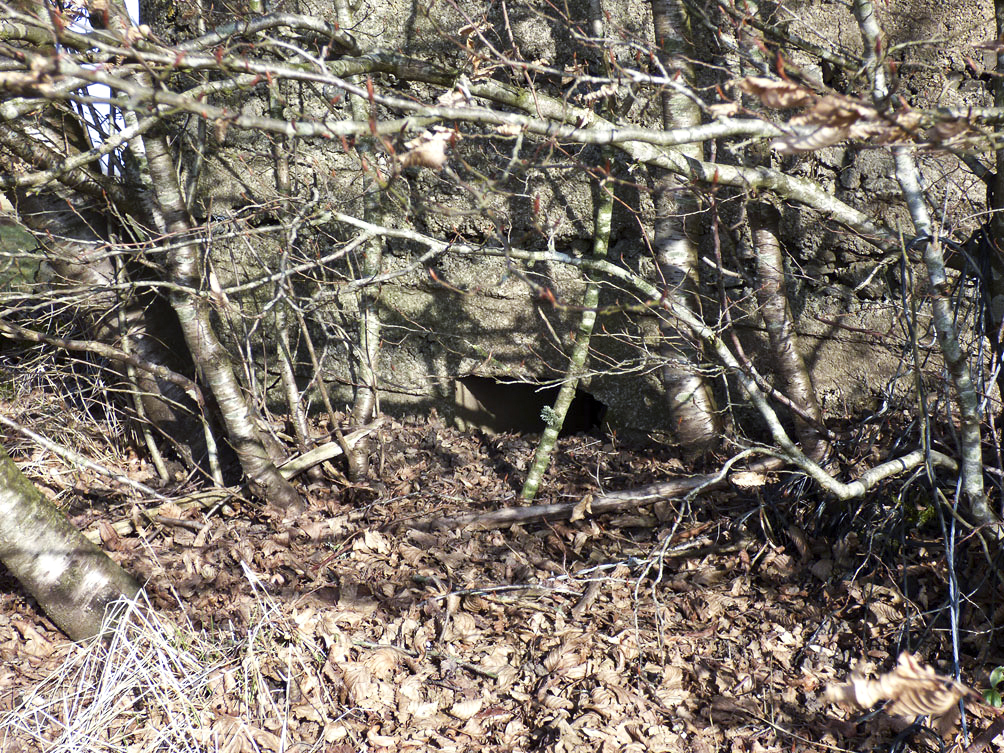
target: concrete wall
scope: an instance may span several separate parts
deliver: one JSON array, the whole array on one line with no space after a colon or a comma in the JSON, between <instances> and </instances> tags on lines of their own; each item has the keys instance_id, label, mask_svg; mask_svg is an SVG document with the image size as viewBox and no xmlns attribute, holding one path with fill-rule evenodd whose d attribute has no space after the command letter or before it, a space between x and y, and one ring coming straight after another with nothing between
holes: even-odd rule
<instances>
[{"instance_id":1,"label":"concrete wall","mask_svg":"<svg viewBox=\"0 0 1004 753\"><path fill-rule=\"evenodd\" d=\"M576 269L488 256L446 254L380 287L383 346L378 363L384 409L455 411L456 379L467 375L542 382L561 380L579 314L582 280ZM527 137L521 145L486 128L468 126L449 156L448 172L409 167L399 175L382 199L386 223L443 239L496 246L504 241L525 249L553 248L576 255L590 252L593 193L585 168L608 159L595 147L551 146ZM783 243L790 257L789 284L802 347L825 407L845 415L871 411L889 394L908 397L913 381L905 369L900 287L893 266L879 268L873 247L817 214L789 204L783 208ZM473 56L490 55L479 41L458 47L455 31L472 21L482 25L487 40L558 69L580 64L590 71L602 71L598 50L569 34L569 24L583 34L600 8L608 31L625 42L614 48L621 63L638 66L637 51L653 37L648 4L631 0L569 3L567 20L559 18L553 3L510 3L508 20L497 3L432 4L391 0L364 0L352 5L357 24L351 31L365 50L384 48L471 70ZM877 4L891 46L925 37L936 42L900 53L898 93L917 106L987 105L985 85L966 73L966 59L984 60L974 45L993 37L990 1L946 4L915 0ZM654 313L635 310L634 292L607 282L587 389L607 406L610 424L650 430L668 429L657 371L658 332ZM271 137L230 129L221 142L211 131L204 142L201 172L190 177L197 191L196 211L201 218L247 219L246 231L289 218L276 187ZM907 234L912 231L892 173L888 149L859 145L836 145L813 155L773 158L774 168L813 179L831 193ZM340 400L349 401L358 378L352 363L358 305L355 293L338 292L358 274L359 258L351 253L329 267L323 288L304 280L297 292L308 306L311 334L324 359L324 379ZM361 216L367 183L357 151L346 153L339 142L297 142L290 168L297 208L312 194L333 209ZM615 156L614 170L620 181L610 257L658 283L646 240L652 228L651 171ZM752 256L743 239L740 195L723 189L718 195L726 225L720 236L726 266L736 274L725 281L742 337L762 371L769 372L769 360L753 309ZM986 190L951 154L918 154L933 200L945 202L956 238L963 238L980 224ZM279 232L216 240L211 248L214 270L225 287L259 276L288 251ZM841 5L806 1L771 10L794 33L817 43L835 39L848 50L860 50L860 35L849 10ZM266 342L257 353L269 352L273 289L230 297L244 316L220 315L235 351L244 337ZM315 258L339 249L355 232L335 222L318 227L300 226L293 255ZM658 98L634 97L626 88L612 102L626 122L658 127ZM846 93L859 92L861 85L807 53L794 53L788 63ZM320 112L325 103L307 86L283 86L285 115ZM447 91L441 87L383 78L376 82L385 90L431 102ZM425 249L404 240L386 242L385 270L404 269ZM708 62L727 62L712 27L694 22ZM264 90L233 95L230 104L244 112L266 112ZM719 297L716 275L706 275L705 319L716 320ZM711 256L710 214L696 222L703 255ZM542 91L562 93L562 82L534 73L532 83ZM300 7L333 18L330 4L307 2ZM553 289L560 306L540 300L534 286ZM374 161L390 158L379 143L363 155ZM298 350L304 381L312 377L301 341ZM144 21L164 11L165 3L151 0ZM935 352L925 368L934 380L941 365ZM716 381L724 400L739 399L723 380ZM701 69L702 80L714 81L716 69ZM174 13L175 29L193 23ZM334 112L350 117L343 98ZM194 152L187 152L186 166L195 167ZM718 160L733 158L723 144Z\"/></svg>"}]
</instances>

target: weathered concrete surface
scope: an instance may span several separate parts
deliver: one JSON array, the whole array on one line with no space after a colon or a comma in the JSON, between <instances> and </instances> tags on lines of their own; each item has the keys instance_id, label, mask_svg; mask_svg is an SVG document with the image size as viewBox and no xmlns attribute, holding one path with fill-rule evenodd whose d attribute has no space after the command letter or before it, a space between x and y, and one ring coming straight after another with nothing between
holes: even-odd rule
<instances>
[{"instance_id":1,"label":"weathered concrete surface","mask_svg":"<svg viewBox=\"0 0 1004 753\"><path fill-rule=\"evenodd\" d=\"M560 380L577 320L582 281L576 270L487 256L467 257L446 254L380 287L383 346L378 364L384 409L453 411L454 379L468 374L539 381ZM567 145L558 151L528 137L517 151L515 138L470 126L449 154L449 173L409 167L386 193L383 206L391 226L463 242L589 253L592 209L591 186L584 168L604 160L596 148ZM877 269L878 257L868 243L812 212L786 204L783 215L783 243L790 257L789 286L801 344L825 408L843 415L873 411L888 394L904 399L913 388L905 354L899 287L893 267ZM358 24L351 30L364 49L387 48L451 66L486 65L491 51L479 40L458 46L457 29L474 22L496 48L556 67L600 64L595 48L581 43L568 31L570 21L581 31L602 9L608 32L643 45L652 38L649 4L632 0L570 3L570 19L560 19L549 2L509 4L507 20L496 3L425 4L386 0L364 0L351 6ZM986 87L964 71L966 58L987 62L974 45L993 37L990 0L966 0L946 6L932 0L897 0L876 5L887 35L886 49L925 37L937 42L900 51L898 94L917 106L988 105ZM668 429L657 372L655 315L634 311L605 313L598 323L588 389L610 408L606 418L615 425L649 429ZM255 217L259 226L279 218L283 199L276 187L272 139L230 129L222 142L208 129L201 172L190 176L200 217ZM818 181L826 190L909 236L912 231L885 148L837 145L810 156L774 157L773 167ZM370 182L359 159L386 163L403 138L346 152L338 142L288 144L295 207L315 202L359 217ZM356 295L337 291L357 275L358 259L351 254L328 268L325 287L304 280L298 292L308 304L311 334L324 358L324 379L339 400L350 401L355 383ZM615 173L621 180L610 258L658 282L645 240L652 227L651 178L644 167L615 162ZM950 154L918 154L934 202L946 202L948 229L962 240L980 223L986 189ZM287 252L280 232L214 242L211 252L216 273L225 287L254 278ZM847 50L861 50L860 34L848 7L806 0L776 11L791 31L813 41L837 40ZM235 351L245 337L267 340L275 290L266 286L251 294L230 296L242 313L220 312ZM722 229L724 265L745 281L728 290L731 301L753 301L748 250L733 193L720 192L723 215L737 220L735 233ZM356 231L334 224L300 230L293 256L315 258L334 251ZM327 103L308 87L289 87L279 107L289 117L326 108L348 119L346 101ZM845 93L861 92L861 85L804 53L794 53L790 64ZM634 99L620 95L614 102L629 123L658 124L658 105L651 93ZM757 322L743 303L733 312L754 361L767 373L770 355L757 347ZM447 89L383 78L378 85L430 103ZM393 239L386 244L385 270L404 267L425 249ZM603 307L638 305L635 292L606 282ZM263 89L260 96L233 95L230 104L246 112L267 113L269 105ZM713 274L708 276L704 304L705 319L716 321L719 297ZM533 83L543 91L561 92L561 83L539 75ZM710 218L702 218L702 255L710 256ZM619 60L637 66L630 44L615 48ZM927 355L931 341L922 307L919 333ZM539 287L553 289L560 307L540 299ZM331 19L328 2L301 5ZM924 366L932 380L941 368L936 353ZM738 400L735 392L716 379L723 400ZM298 352L305 381L311 377L301 342ZM718 53L706 28L704 51Z\"/></svg>"}]
</instances>

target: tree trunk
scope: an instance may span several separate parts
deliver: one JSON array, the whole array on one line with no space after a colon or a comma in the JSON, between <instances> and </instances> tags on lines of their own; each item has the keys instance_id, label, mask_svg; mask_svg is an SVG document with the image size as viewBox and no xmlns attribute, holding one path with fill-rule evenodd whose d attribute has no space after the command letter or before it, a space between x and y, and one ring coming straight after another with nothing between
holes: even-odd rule
<instances>
[{"instance_id":1,"label":"tree trunk","mask_svg":"<svg viewBox=\"0 0 1004 753\"><path fill-rule=\"evenodd\" d=\"M171 351L172 334L151 305L151 297L121 292L127 279L113 261L115 248L108 242L117 219L127 214L142 215L137 192L128 190L90 165L67 171L58 169L67 158L78 157L92 148L84 120L75 110L55 102L31 117L33 139L27 139L21 129L0 124L0 145L12 156L37 171L54 171L58 180L39 190L37 186L23 186L10 191L9 198L22 224L35 235L54 273L54 295L68 289L67 305L71 305L90 338L119 347L146 361L178 371L186 366ZM205 448L195 402L178 386L144 372L135 379L146 418L172 443L189 466L200 461ZM116 369L129 390L135 389L124 365L116 363L111 366ZM72 295L73 289L89 289L87 296Z\"/></svg>"},{"instance_id":2,"label":"tree trunk","mask_svg":"<svg viewBox=\"0 0 1004 753\"><path fill-rule=\"evenodd\" d=\"M61 289L67 291L66 299L72 305L76 321L83 324L87 337L125 350L140 359L180 373L190 366L171 349L174 331L165 322L160 307L167 307L162 301L151 302L149 296L123 295L114 286L125 281L112 263L113 247L94 231L107 223L97 207L89 208L63 197L61 189L42 195L19 191L11 195L20 222L31 231L45 250L54 273L52 295L59 297ZM206 447L201 425L197 417L200 409L194 400L180 385L142 370L131 380L124 363L112 361L111 365L126 386L123 391L138 389L144 415L160 435L168 440L190 468L202 462ZM74 289L87 289L87 296L72 293ZM113 315L118 308L120 316Z\"/></svg>"},{"instance_id":3,"label":"tree trunk","mask_svg":"<svg viewBox=\"0 0 1004 753\"><path fill-rule=\"evenodd\" d=\"M783 256L779 238L780 215L775 208L764 201L751 207L750 216L757 262L757 297L769 340L775 368L783 390L794 403L804 410L810 421L796 415L794 419L796 431L803 452L814 461L820 462L828 452L829 444L818 428L822 423L822 414L813 384L804 360L797 348L797 336L794 330L786 289Z\"/></svg>"},{"instance_id":4,"label":"tree trunk","mask_svg":"<svg viewBox=\"0 0 1004 753\"><path fill-rule=\"evenodd\" d=\"M107 605L121 597L134 597L140 588L133 578L79 532L60 510L54 507L20 471L4 449L0 446L0 560L36 601L57 626L73 640L87 639L100 633Z\"/></svg>"},{"instance_id":5,"label":"tree trunk","mask_svg":"<svg viewBox=\"0 0 1004 753\"><path fill-rule=\"evenodd\" d=\"M270 505L293 514L302 509L302 501L298 492L282 477L267 450L252 408L246 399L232 367L229 355L215 334L206 300L188 291L197 291L201 285L201 251L197 242L183 240L193 236L165 137L155 135L144 138L145 148L163 232L175 240L167 253L171 281L179 287L170 296L192 358L217 401L228 438L253 489Z\"/></svg>"},{"instance_id":6,"label":"tree trunk","mask_svg":"<svg viewBox=\"0 0 1004 753\"><path fill-rule=\"evenodd\" d=\"M521 497L529 502L533 500L550 462L552 452L581 378L584 374L599 303L599 283L587 274L582 304L582 315L569 359L570 363L566 377L560 389L540 440L529 472L521 492ZM593 260L604 260L608 253L614 198L614 185L601 182L596 188L596 207L594 211L593 240Z\"/></svg>"},{"instance_id":7,"label":"tree trunk","mask_svg":"<svg viewBox=\"0 0 1004 753\"><path fill-rule=\"evenodd\" d=\"M710 388L699 369L700 352L685 333L672 322L664 322L662 355L664 359L663 378L676 440L690 451L700 452L714 445L721 434L721 424ZM688 233L685 220L698 210L695 198L678 176L668 172L657 173L654 198L656 213L653 244L667 296L691 310L695 308L698 277L698 261L697 250ZM688 29L686 14L677 0L651 0L656 42L662 54L662 62L668 75L686 86L693 80L693 72L685 56L690 46L685 35ZM667 129L697 125L700 121L700 110L692 100L678 91L666 89L662 94L663 126ZM698 159L703 157L699 146L676 147L683 153Z\"/></svg>"}]
</instances>

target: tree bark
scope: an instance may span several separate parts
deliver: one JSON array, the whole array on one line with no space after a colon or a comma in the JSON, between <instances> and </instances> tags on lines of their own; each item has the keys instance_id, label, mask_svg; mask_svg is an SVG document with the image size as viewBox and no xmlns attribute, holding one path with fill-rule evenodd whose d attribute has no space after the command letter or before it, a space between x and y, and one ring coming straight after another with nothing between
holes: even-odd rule
<instances>
[{"instance_id":1,"label":"tree bark","mask_svg":"<svg viewBox=\"0 0 1004 753\"><path fill-rule=\"evenodd\" d=\"M794 417L796 432L803 452L811 459L819 463L828 452L829 444L818 428L822 423L822 412L819 406L812 380L801 354L797 348L797 336L793 327L786 289L783 256L779 238L779 213L772 205L763 202L751 207L750 215L757 263L757 298L766 328L776 371L783 384L783 390L792 401L803 409L814 423L809 422L798 416Z\"/></svg>"},{"instance_id":2,"label":"tree bark","mask_svg":"<svg viewBox=\"0 0 1004 753\"><path fill-rule=\"evenodd\" d=\"M270 458L251 406L246 399L232 367L229 355L215 334L206 300L192 293L201 287L201 252L197 242L184 240L191 237L191 227L166 140L163 136L154 135L145 137L144 143L163 232L174 240L168 252L168 264L171 281L178 286L171 295L171 302L178 316L190 354L217 402L228 436L250 485L269 505L292 514L303 509L300 495L278 471L275 464L278 458Z\"/></svg>"},{"instance_id":3,"label":"tree bark","mask_svg":"<svg viewBox=\"0 0 1004 753\"><path fill-rule=\"evenodd\" d=\"M49 254L48 261L54 272L52 294L57 297L67 290L65 298L90 339L125 350L142 360L179 373L187 366L169 346L171 338L163 320L155 323L157 306L148 299L134 295L125 299L112 288L122 281L111 263L112 247L89 230L87 221L94 213L78 209L68 201L52 195L46 197L17 195L14 204L19 218ZM189 467L199 464L206 449L200 424L196 417L199 409L194 399L180 386L146 371L139 372L134 380L129 377L125 364L113 361L111 366L128 386L126 390L138 389L145 416L161 435L169 440ZM81 288L89 291L85 297L78 294ZM121 307L121 317L114 316L117 307Z\"/></svg>"},{"instance_id":4,"label":"tree bark","mask_svg":"<svg viewBox=\"0 0 1004 753\"><path fill-rule=\"evenodd\" d=\"M521 491L521 497L529 502L533 500L550 462L552 452L581 378L584 374L599 303L599 283L587 274L579 326L569 359L569 369L552 409L552 413L538 444L530 470ZM601 183L596 188L596 206L594 210L593 243L592 259L601 260L606 258L609 245L614 198L614 184Z\"/></svg>"},{"instance_id":5,"label":"tree bark","mask_svg":"<svg viewBox=\"0 0 1004 753\"><path fill-rule=\"evenodd\" d=\"M0 143L11 155L37 171L52 170L59 184L45 186L43 192L28 186L11 191L10 198L20 219L47 252L56 290L87 289L89 294L66 298L92 339L124 350L144 361L178 372L187 365L172 352L170 331L148 296L120 293L114 286L126 281L112 261L114 249L109 242L109 218L143 215L136 192L102 172L94 161L66 170L66 162L93 149L83 115L66 104L53 102L31 117L32 137L27 139L23 117L16 126L0 124ZM196 418L199 407L183 388L144 370L131 379L125 364L116 361L113 365L125 384L124 392L138 391L143 415L172 445L190 468L202 461L206 446L201 424ZM130 23L122 0L111 0L106 21L119 30ZM16 2L14 7L47 23L45 6L33 2ZM57 51L35 46L32 51L55 56ZM112 315L118 306L120 316Z\"/></svg>"},{"instance_id":6,"label":"tree bark","mask_svg":"<svg viewBox=\"0 0 1004 753\"><path fill-rule=\"evenodd\" d=\"M107 606L122 596L133 598L140 588L133 578L79 532L60 510L54 507L20 471L4 449L0 446L0 560L36 601L57 626L73 640L83 640L100 634Z\"/></svg>"},{"instance_id":7,"label":"tree bark","mask_svg":"<svg viewBox=\"0 0 1004 753\"><path fill-rule=\"evenodd\" d=\"M381 323L379 307L379 290L365 287L358 293L359 309L359 336L357 377L358 381L352 413L353 422L360 425L371 422L378 407L377 378L380 351ZM374 165L371 169L376 171L376 178L364 178L366 185L363 197L363 219L374 224L384 224L382 188L379 182L379 167ZM375 277L383 271L383 252L384 240L380 237L373 237L362 247L361 275L365 278ZM346 30L354 26L351 8L346 0L334 0L337 23ZM361 123L373 115L362 98L350 95L349 102L353 118ZM366 461L357 455L357 460L349 462L350 479L365 469ZM368 443L360 447L360 453L367 453Z\"/></svg>"},{"instance_id":8,"label":"tree bark","mask_svg":"<svg viewBox=\"0 0 1004 753\"><path fill-rule=\"evenodd\" d=\"M674 322L663 321L663 378L676 440L690 452L701 452L716 444L721 432L721 424L710 388L699 369L700 351ZM691 310L695 308L698 277L698 255L686 226L687 218L698 210L695 198L678 175L658 170L654 198L656 212L653 245L668 297ZM668 75L685 84L693 80L693 72L685 57L689 44L685 35L688 28L686 15L678 0L651 0L656 42L662 54L662 61ZM662 92L663 127L668 129L698 125L701 111L685 94L667 89ZM702 156L699 145L676 147L683 154L700 160Z\"/></svg>"}]
</instances>

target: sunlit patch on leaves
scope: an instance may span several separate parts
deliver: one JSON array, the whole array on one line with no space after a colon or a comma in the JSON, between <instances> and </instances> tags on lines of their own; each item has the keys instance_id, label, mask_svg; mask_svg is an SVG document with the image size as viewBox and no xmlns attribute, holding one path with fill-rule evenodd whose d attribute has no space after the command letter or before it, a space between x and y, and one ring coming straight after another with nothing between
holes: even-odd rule
<instances>
[{"instance_id":1,"label":"sunlit patch on leaves","mask_svg":"<svg viewBox=\"0 0 1004 753\"><path fill-rule=\"evenodd\" d=\"M483 703L481 698L476 697L456 702L449 711L450 715L458 719L465 720L470 719L481 710Z\"/></svg>"},{"instance_id":2,"label":"sunlit patch on leaves","mask_svg":"<svg viewBox=\"0 0 1004 753\"><path fill-rule=\"evenodd\" d=\"M741 108L739 104L734 102L724 102L710 105L708 107L709 114L713 117L717 118L722 117L731 117L739 113Z\"/></svg>"},{"instance_id":3,"label":"sunlit patch on leaves","mask_svg":"<svg viewBox=\"0 0 1004 753\"><path fill-rule=\"evenodd\" d=\"M731 484L740 489L746 490L761 487L767 483L768 479L766 474L752 471L737 471L729 475L729 480Z\"/></svg>"},{"instance_id":4,"label":"sunlit patch on leaves","mask_svg":"<svg viewBox=\"0 0 1004 753\"><path fill-rule=\"evenodd\" d=\"M914 656L905 652L900 655L895 669L874 679L853 676L849 683L829 686L825 694L830 702L864 708L868 708L881 701L889 701L885 709L888 713L908 718L919 716L931 716L936 729L943 732L951 728L959 712L958 702L963 699L979 700L980 696L973 690L951 678L939 674L931 667L920 664Z\"/></svg>"}]
</instances>

